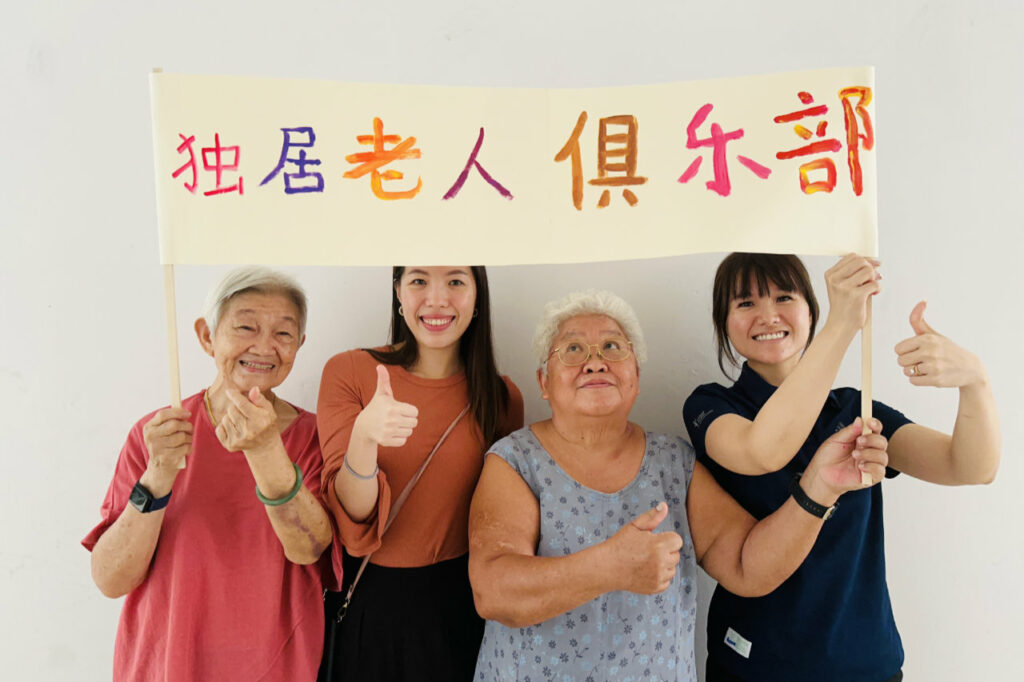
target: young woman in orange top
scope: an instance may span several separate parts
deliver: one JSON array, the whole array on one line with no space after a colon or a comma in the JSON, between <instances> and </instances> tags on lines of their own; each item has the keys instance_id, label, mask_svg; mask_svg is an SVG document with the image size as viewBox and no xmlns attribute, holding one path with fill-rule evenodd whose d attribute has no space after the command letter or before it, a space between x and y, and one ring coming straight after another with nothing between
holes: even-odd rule
<instances>
[{"instance_id":1,"label":"young woman in orange top","mask_svg":"<svg viewBox=\"0 0 1024 682\"><path fill-rule=\"evenodd\" d=\"M486 270L478 266L404 266L393 270L391 344L382 348L353 350L332 357L323 371L318 407L318 424L324 459L322 493L349 556L345 558L346 585L355 577L360 561L353 558L373 554L336 633L332 670L335 680L471 680L484 624L474 609L467 571L469 505L488 445L523 425L523 399L516 385L497 373L493 351ZM468 413L453 427L387 532L383 533L392 505L443 434L468 404ZM327 619L336 618L339 610L328 601Z\"/></svg>"}]
</instances>

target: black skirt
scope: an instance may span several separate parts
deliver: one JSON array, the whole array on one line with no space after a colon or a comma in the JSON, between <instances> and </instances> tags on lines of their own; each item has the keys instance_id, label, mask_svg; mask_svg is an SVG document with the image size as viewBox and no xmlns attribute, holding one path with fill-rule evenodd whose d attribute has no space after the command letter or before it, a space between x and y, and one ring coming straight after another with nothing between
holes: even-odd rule
<instances>
[{"instance_id":1,"label":"black skirt","mask_svg":"<svg viewBox=\"0 0 1024 682\"><path fill-rule=\"evenodd\" d=\"M409 568L390 568L369 564L358 584L344 619L336 626L331 679L325 674L330 653L326 645L320 678L322 682L440 681L447 682L472 679L485 622L476 614L468 577L468 555L425 567ZM351 579L355 577L361 560L346 555L344 562L345 586L341 593L328 592L325 603L326 637L330 639L330 630Z\"/></svg>"}]
</instances>

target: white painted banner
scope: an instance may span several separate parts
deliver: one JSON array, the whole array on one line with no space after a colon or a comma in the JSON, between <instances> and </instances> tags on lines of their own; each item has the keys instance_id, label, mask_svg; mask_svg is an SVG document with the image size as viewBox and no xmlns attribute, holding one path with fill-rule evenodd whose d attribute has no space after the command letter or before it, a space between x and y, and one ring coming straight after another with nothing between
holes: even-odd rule
<instances>
[{"instance_id":1,"label":"white painted banner","mask_svg":"<svg viewBox=\"0 0 1024 682\"><path fill-rule=\"evenodd\" d=\"M813 254L877 253L876 169L874 135L873 69L850 68L658 85L567 90L409 86L153 73L151 85L161 258L163 264L378 265L465 262L488 265L601 261L733 250Z\"/></svg>"}]
</instances>

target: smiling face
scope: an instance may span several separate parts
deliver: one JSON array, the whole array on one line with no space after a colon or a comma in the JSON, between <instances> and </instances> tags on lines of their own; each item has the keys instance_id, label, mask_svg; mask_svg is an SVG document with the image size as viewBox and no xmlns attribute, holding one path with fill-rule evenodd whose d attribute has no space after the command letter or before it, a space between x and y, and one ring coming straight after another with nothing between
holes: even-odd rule
<instances>
[{"instance_id":1,"label":"smiling face","mask_svg":"<svg viewBox=\"0 0 1024 682\"><path fill-rule=\"evenodd\" d=\"M543 398L549 401L555 417L614 417L627 419L638 394L638 368L636 358L631 354L623 360L611 362L598 356L595 350L626 336L615 319L602 315L581 315L569 319L561 324L553 342L552 350L576 345L591 346L592 356L579 366L565 366L555 353L549 357L546 364L547 372L538 371L538 378Z\"/></svg>"},{"instance_id":2,"label":"smiling face","mask_svg":"<svg viewBox=\"0 0 1024 682\"><path fill-rule=\"evenodd\" d=\"M749 296L735 296L730 302L726 325L729 340L737 353L745 358L752 369L773 383L776 378L784 379L799 360L808 342L811 324L810 308L805 299L796 292L783 290L773 282L769 282L768 291L761 296L755 281L748 286Z\"/></svg>"},{"instance_id":3,"label":"smiling face","mask_svg":"<svg viewBox=\"0 0 1024 682\"><path fill-rule=\"evenodd\" d=\"M396 294L401 305L403 318L415 338L421 353L425 350L448 350L457 352L460 339L472 321L476 299L476 285L470 266L406 266L396 287Z\"/></svg>"},{"instance_id":4,"label":"smiling face","mask_svg":"<svg viewBox=\"0 0 1024 682\"><path fill-rule=\"evenodd\" d=\"M284 380L290 372L298 349L304 341L299 332L299 312L294 302L286 295L273 293L245 292L232 297L227 303L215 330L210 330L204 319L197 320L195 328L204 350L214 358L218 371L218 381L245 393L255 386L265 395Z\"/></svg>"}]
</instances>

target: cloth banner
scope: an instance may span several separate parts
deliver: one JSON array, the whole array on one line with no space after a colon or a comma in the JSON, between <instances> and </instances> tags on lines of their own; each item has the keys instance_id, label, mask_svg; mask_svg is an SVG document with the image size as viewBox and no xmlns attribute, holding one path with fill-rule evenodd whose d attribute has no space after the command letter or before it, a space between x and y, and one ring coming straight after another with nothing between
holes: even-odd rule
<instances>
[{"instance_id":1,"label":"cloth banner","mask_svg":"<svg viewBox=\"0 0 1024 682\"><path fill-rule=\"evenodd\" d=\"M169 264L389 265L410 262L433 264L460 262L489 265L588 262L725 251L877 255L877 216L872 68L845 68L682 83L589 89L532 89L414 86L152 73L151 90L161 263Z\"/></svg>"}]
</instances>

